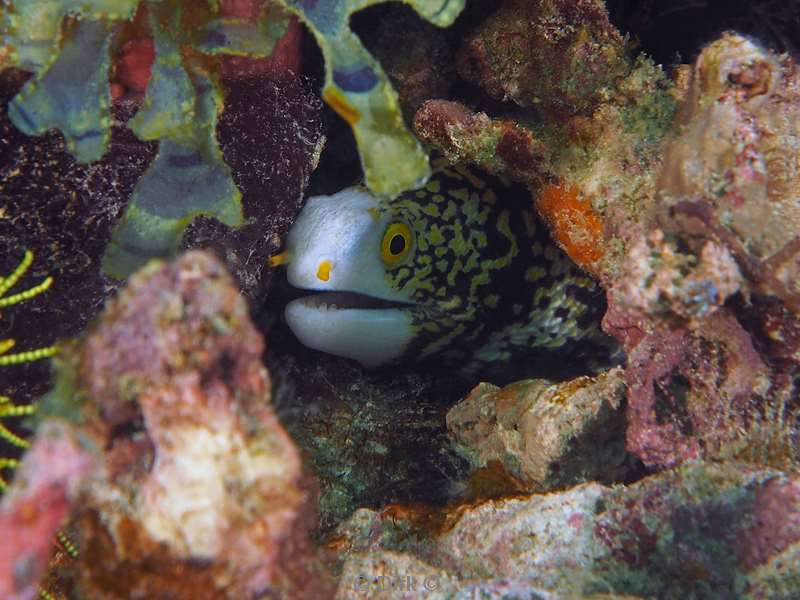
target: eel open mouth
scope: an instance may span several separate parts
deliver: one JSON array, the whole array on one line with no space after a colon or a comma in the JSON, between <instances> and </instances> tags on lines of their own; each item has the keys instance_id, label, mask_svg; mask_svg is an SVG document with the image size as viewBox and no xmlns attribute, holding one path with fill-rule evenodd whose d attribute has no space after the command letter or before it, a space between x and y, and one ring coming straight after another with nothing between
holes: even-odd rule
<instances>
[{"instance_id":1,"label":"eel open mouth","mask_svg":"<svg viewBox=\"0 0 800 600\"><path fill-rule=\"evenodd\" d=\"M307 308L324 311L350 309L368 310L381 309L397 309L410 308L414 304L381 299L354 292L342 291L327 291L299 290L309 295L299 296L294 302L299 302Z\"/></svg>"},{"instance_id":2,"label":"eel open mouth","mask_svg":"<svg viewBox=\"0 0 800 600\"><path fill-rule=\"evenodd\" d=\"M301 290L309 294L297 298L288 303L285 310L286 323L304 345L324 352L355 359L367 367L383 364L401 357L415 333L412 312L415 304L380 299L353 292L314 292L310 290Z\"/></svg>"}]
</instances>

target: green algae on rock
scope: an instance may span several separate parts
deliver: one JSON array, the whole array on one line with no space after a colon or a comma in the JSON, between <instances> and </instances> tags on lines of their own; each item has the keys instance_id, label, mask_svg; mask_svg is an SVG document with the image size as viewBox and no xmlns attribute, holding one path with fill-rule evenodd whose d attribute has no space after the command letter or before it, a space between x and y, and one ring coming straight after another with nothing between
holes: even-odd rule
<instances>
[{"instance_id":1,"label":"green algae on rock","mask_svg":"<svg viewBox=\"0 0 800 600\"><path fill-rule=\"evenodd\" d=\"M675 87L661 68L645 57L631 58L622 37L611 24L603 3L596 0L567 1L562 0L506 1L472 33L459 52L457 65L462 76L478 85L493 100L510 100L527 111L515 119L492 117L453 100L429 100L415 113L414 128L419 138L443 152L449 161L466 161L529 186L539 212L548 223L555 239L577 264L606 283L613 279L624 257L624 245L655 198L656 175L661 162L660 145L668 133L676 110Z\"/></svg>"},{"instance_id":2,"label":"green algae on rock","mask_svg":"<svg viewBox=\"0 0 800 600\"><path fill-rule=\"evenodd\" d=\"M273 382L273 401L277 414L304 454L307 466L312 469L320 486L318 531L329 531L361 506L379 506L400 500L445 503L465 474L467 462L452 452L444 424L445 407L442 400L451 397L459 382L430 374L398 371L390 375L366 372L335 357L323 355L317 364L308 364L274 352L276 342L273 338L268 363Z\"/></svg>"},{"instance_id":3,"label":"green algae on rock","mask_svg":"<svg viewBox=\"0 0 800 600\"><path fill-rule=\"evenodd\" d=\"M427 157L419 143L407 129L401 115L397 95L380 65L368 52L350 28L349 23L352 13L386 0L279 0L290 10L299 16L313 33L322 51L325 61L325 85L322 98L352 127L359 148L366 185L378 196L394 196L408 189L423 185L430 174ZM423 18L440 27L449 26L463 9L466 0L440 0L433 2L418 0L404 0Z\"/></svg>"}]
</instances>

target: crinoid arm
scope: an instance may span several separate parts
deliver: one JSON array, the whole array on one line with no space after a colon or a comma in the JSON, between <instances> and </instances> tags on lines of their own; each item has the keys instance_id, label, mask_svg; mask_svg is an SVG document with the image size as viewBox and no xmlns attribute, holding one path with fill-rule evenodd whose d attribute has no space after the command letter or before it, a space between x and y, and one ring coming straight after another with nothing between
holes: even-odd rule
<instances>
[{"instance_id":1,"label":"crinoid arm","mask_svg":"<svg viewBox=\"0 0 800 600\"><path fill-rule=\"evenodd\" d=\"M28 271L34 259L33 251L27 250L17 267L8 275L0 278L0 308L6 308L34 298L49 289L54 279L48 275L42 282L15 294L7 295ZM36 404L18 405L8 396L0 395L0 439L14 447L24 449L29 447L29 441L13 431L7 424L7 419L29 416L36 412ZM22 364L52 357L58 351L55 346L43 347L11 354L7 353L16 345L15 339L1 339L0 344L0 367ZM2 473L14 470L18 464L18 459L7 456L0 456L0 493L8 486Z\"/></svg>"},{"instance_id":2,"label":"crinoid arm","mask_svg":"<svg viewBox=\"0 0 800 600\"><path fill-rule=\"evenodd\" d=\"M6 297L5 294L25 275L33 261L34 255L30 250L27 250L23 258L19 264L10 275L4 277L0 277L0 308L4 308L33 298L50 288L53 282L53 278L49 276L42 282L24 291Z\"/></svg>"}]
</instances>

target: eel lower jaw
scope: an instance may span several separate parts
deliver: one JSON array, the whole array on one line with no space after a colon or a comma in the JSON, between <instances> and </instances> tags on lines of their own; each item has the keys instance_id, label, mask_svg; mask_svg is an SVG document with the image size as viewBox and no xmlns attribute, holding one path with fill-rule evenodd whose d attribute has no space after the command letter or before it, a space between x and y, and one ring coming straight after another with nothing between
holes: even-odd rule
<instances>
[{"instance_id":1,"label":"eel lower jaw","mask_svg":"<svg viewBox=\"0 0 800 600\"><path fill-rule=\"evenodd\" d=\"M412 304L388 301L350 292L323 292L295 299L286 306L285 313L286 323L304 346L328 353L354 359L367 367L374 367L400 358L414 335L412 324Z\"/></svg>"}]
</instances>

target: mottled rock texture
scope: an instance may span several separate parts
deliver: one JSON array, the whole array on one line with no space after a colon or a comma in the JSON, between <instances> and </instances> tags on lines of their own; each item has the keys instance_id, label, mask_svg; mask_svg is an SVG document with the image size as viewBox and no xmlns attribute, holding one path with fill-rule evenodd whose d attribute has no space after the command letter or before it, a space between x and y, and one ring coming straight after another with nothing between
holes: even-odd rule
<instances>
[{"instance_id":1,"label":"mottled rock texture","mask_svg":"<svg viewBox=\"0 0 800 600\"><path fill-rule=\"evenodd\" d=\"M622 342L627 356L625 378L628 384L628 449L651 467L673 466L691 457L738 458L784 468L797 462L796 426L800 393L800 318L798 314L799 217L800 80L794 59L776 55L744 37L729 32L703 49L693 64L676 68L672 80L645 58L631 59L613 32L601 3L541 1L527 3L508 1L476 28L460 51L459 70L491 96L536 109L526 118L492 117L453 100L430 100L415 115L415 131L452 161L467 161L529 185L534 203L560 245L580 265L598 277L609 292L605 329Z\"/></svg>"},{"instance_id":2,"label":"mottled rock texture","mask_svg":"<svg viewBox=\"0 0 800 600\"><path fill-rule=\"evenodd\" d=\"M448 406L459 398L464 385L440 374L391 369L375 373L367 372L343 359L322 355L317 358L305 356L297 357L270 351L267 362L274 381L273 402L277 413L303 453L307 466L312 469L319 484L319 528L327 532L362 506L377 508L388 503L428 502L445 503L454 492L455 483L466 476L467 462L452 450L445 424L445 416Z\"/></svg>"},{"instance_id":3,"label":"mottled rock texture","mask_svg":"<svg viewBox=\"0 0 800 600\"><path fill-rule=\"evenodd\" d=\"M465 42L458 61L459 74L466 79L481 84L491 96L512 101L521 106L534 106L550 115L562 113L591 113L597 104L603 101L615 79L627 71L628 66L623 37L609 22L604 4L599 0L549 0L545 1L505 0L500 10L484 22Z\"/></svg>"},{"instance_id":4,"label":"mottled rock texture","mask_svg":"<svg viewBox=\"0 0 800 600\"><path fill-rule=\"evenodd\" d=\"M581 377L559 384L543 380L525 380L501 388L484 383L476 387L469 396L449 411L447 417L448 428L457 442L466 452L474 466L485 467L493 461L499 461L508 472L528 485L530 490L547 491L590 480L613 482L623 479L632 462L626 453L623 442L626 423L624 406L626 388L622 371L618 367L595 378Z\"/></svg>"},{"instance_id":5,"label":"mottled rock texture","mask_svg":"<svg viewBox=\"0 0 800 600\"><path fill-rule=\"evenodd\" d=\"M685 95L672 133L666 140L655 205L643 218L644 232L632 241L618 278L610 287L607 329L622 341L628 354L629 414L628 448L651 466L673 465L692 456L737 457L783 468L797 461L796 428L799 395L797 267L800 262L800 171L796 162L800 143L800 80L796 64L788 56L778 57L739 35L727 34L704 49L691 69L684 72Z\"/></svg>"},{"instance_id":6,"label":"mottled rock texture","mask_svg":"<svg viewBox=\"0 0 800 600\"><path fill-rule=\"evenodd\" d=\"M94 597L174 595L200 597L256 597L269 588L282 597L317 597L323 593L307 534L313 523L313 494L304 478L298 453L270 408L270 380L261 360L263 341L249 321L247 306L220 263L201 253L188 253L171 265L153 264L135 276L126 290L109 305L99 325L88 336L79 353L78 370L110 444L107 454L108 481L92 486L76 518L85 545L78 564L82 587Z\"/></svg>"},{"instance_id":7,"label":"mottled rock texture","mask_svg":"<svg viewBox=\"0 0 800 600\"><path fill-rule=\"evenodd\" d=\"M208 254L190 251L169 265L154 261L134 276L82 341L69 347L56 389L41 406L46 419L70 418L79 438L86 440L96 464L71 506L71 522L80 551L72 564L66 565L78 593L94 598L257 598L268 592L279 598L325 598L331 590L308 535L315 522L315 490L292 441L275 416L270 403L270 378L261 361L264 342L250 321L247 303L220 262ZM39 463L35 474L44 478L57 467ZM46 420L40 437L49 431ZM70 512L67 504L59 520ZM17 478L14 491L24 484Z\"/></svg>"},{"instance_id":8,"label":"mottled rock texture","mask_svg":"<svg viewBox=\"0 0 800 600\"><path fill-rule=\"evenodd\" d=\"M755 292L776 296L795 311L800 310L800 235L800 205L798 198L800 179L797 157L800 150L800 75L796 64L788 57L780 57L766 51L751 41L733 34L727 34L704 49L693 67L687 96L678 115L674 136L665 150L664 166L659 179L659 223L667 232L678 234L696 253L706 238L716 239L736 258Z\"/></svg>"},{"instance_id":9,"label":"mottled rock texture","mask_svg":"<svg viewBox=\"0 0 800 600\"><path fill-rule=\"evenodd\" d=\"M652 204L655 196L655 171L660 164L659 146L675 115L676 91L661 69L645 58L631 59L620 34L610 23L603 3L592 0L573 2L538 0L531 2L507 0L472 32L458 54L459 72L495 100L510 101L526 109L524 118L493 117L453 100L431 100L421 106L414 118L415 132L452 161L466 161L528 185L540 214L549 223L553 236L575 262L606 282L613 278L624 255L624 242L635 235L639 218Z\"/></svg>"},{"instance_id":10,"label":"mottled rock texture","mask_svg":"<svg viewBox=\"0 0 800 600\"><path fill-rule=\"evenodd\" d=\"M388 584L380 575L402 583L401 575L416 575L417 586L431 580L444 591L440 598L480 591L528 589L543 598L584 598L603 593L646 598L788 598L800 594L800 580L796 561L800 539L797 523L799 480L776 471L737 464L719 465L694 461L678 469L666 471L629 486L611 488L589 483L555 494L522 496L456 507L439 515L435 527L420 528L419 514L361 512L341 528L337 548L349 552L338 594L342 598L359 598L358 586L377 589ZM401 589L383 589L381 598L406 598Z\"/></svg>"}]
</instances>

